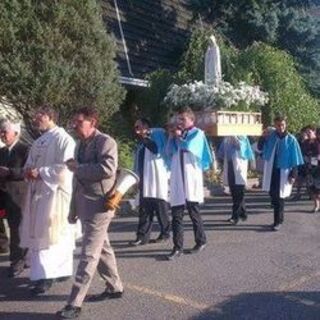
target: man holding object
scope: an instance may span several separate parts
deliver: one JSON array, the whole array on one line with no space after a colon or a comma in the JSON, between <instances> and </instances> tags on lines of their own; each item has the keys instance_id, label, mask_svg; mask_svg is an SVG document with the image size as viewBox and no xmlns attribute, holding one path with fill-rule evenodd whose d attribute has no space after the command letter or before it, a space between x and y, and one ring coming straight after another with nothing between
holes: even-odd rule
<instances>
[{"instance_id":1,"label":"man holding object","mask_svg":"<svg viewBox=\"0 0 320 320\"><path fill-rule=\"evenodd\" d=\"M80 140L80 144L77 152L76 159L69 159L66 163L70 171L74 172L74 187L69 217L69 222L74 223L80 218L83 229L83 235L81 255L73 286L66 306L56 314L61 319L71 319L78 318L81 312L81 306L85 298L96 269L105 281L106 289L100 294L89 297L88 302L101 301L108 299L121 298L124 290L118 272L115 256L107 232L115 211L105 209L106 195L111 195L115 184L118 161L117 145L114 139L108 135L102 133L97 129L98 119L98 113L94 108L84 107L77 111L73 119L73 127Z\"/></svg>"}]
</instances>

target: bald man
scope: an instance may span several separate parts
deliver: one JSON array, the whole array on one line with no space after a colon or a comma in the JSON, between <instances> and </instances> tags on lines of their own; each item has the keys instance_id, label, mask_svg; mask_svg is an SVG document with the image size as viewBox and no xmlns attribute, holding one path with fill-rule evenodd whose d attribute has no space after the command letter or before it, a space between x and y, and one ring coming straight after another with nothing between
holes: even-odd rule
<instances>
[{"instance_id":1,"label":"bald man","mask_svg":"<svg viewBox=\"0 0 320 320\"><path fill-rule=\"evenodd\" d=\"M24 195L25 188L25 184L23 176L23 167L27 158L28 152L28 146L19 141L20 133L20 124L12 122L6 119L2 119L0 122L0 137L5 146L0 149L0 184L3 195L2 205L6 212L6 219L7 219L10 231L10 239L9 243L10 253L10 266L8 272L8 277L14 277L18 275L24 270L26 250L20 247L20 241L19 228L22 217L21 212L22 199Z\"/></svg>"}]
</instances>

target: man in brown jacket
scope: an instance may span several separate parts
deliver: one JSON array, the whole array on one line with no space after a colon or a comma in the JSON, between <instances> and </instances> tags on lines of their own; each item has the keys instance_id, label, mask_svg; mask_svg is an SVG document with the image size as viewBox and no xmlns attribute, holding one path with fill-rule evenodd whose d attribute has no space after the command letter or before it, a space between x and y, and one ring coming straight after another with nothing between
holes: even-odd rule
<instances>
[{"instance_id":1,"label":"man in brown jacket","mask_svg":"<svg viewBox=\"0 0 320 320\"><path fill-rule=\"evenodd\" d=\"M117 145L114 139L108 135L102 133L97 129L98 119L98 113L94 108L86 107L78 110L73 119L73 126L80 140L80 144L75 159L70 159L67 163L68 168L74 173L74 187L69 218L69 222L75 222L79 217L83 228L83 235L81 255L73 286L66 306L57 313L60 319L73 319L79 317L81 310L81 306L85 298L96 269L105 281L106 286L105 291L98 295L92 295L86 300L91 302L117 298L122 298L123 288L118 272L114 253L109 240L107 231L115 212L105 208L105 195L111 192L115 182L118 162Z\"/></svg>"}]
</instances>

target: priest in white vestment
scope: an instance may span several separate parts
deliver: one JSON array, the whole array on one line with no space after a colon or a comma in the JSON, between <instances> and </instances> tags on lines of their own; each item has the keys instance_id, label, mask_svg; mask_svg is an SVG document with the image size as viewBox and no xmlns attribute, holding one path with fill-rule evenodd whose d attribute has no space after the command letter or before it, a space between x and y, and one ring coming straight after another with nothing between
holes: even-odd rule
<instances>
[{"instance_id":1,"label":"priest in white vestment","mask_svg":"<svg viewBox=\"0 0 320 320\"><path fill-rule=\"evenodd\" d=\"M192 222L195 240L196 243L190 253L196 253L202 251L206 245L206 237L200 212L199 204L204 202L203 171L208 170L213 162L212 157L212 153L206 138L204 132L194 126L195 117L193 111L189 108L183 108L178 113L178 120L177 127L171 131L167 147L167 151L168 155L171 159L170 192L170 202L172 210L172 227L174 247L167 260L174 260L183 254L183 223L184 209L187 209Z\"/></svg>"},{"instance_id":2,"label":"priest in white vestment","mask_svg":"<svg viewBox=\"0 0 320 320\"><path fill-rule=\"evenodd\" d=\"M72 182L73 174L66 168L65 161L74 157L75 143L72 137L62 128L56 125L57 114L51 106L43 106L36 112L34 120L35 124L42 134L32 145L25 167L25 177L28 182L28 188L23 213L23 218L21 232L21 245L29 249L30 259L30 280L36 282L31 293L36 294L45 293L55 281L62 280L73 275L73 252L75 245L75 238L74 225L69 224L67 219L69 211L72 189Z\"/></svg>"}]
</instances>

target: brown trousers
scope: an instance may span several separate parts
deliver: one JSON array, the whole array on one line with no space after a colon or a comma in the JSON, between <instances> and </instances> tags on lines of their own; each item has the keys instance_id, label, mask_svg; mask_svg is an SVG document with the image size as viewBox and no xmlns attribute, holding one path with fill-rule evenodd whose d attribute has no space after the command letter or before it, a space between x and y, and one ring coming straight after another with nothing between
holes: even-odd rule
<instances>
[{"instance_id":1,"label":"brown trousers","mask_svg":"<svg viewBox=\"0 0 320 320\"><path fill-rule=\"evenodd\" d=\"M123 291L123 286L118 273L116 261L113 249L112 249L107 232L114 213L110 212L93 214L92 217L81 218L83 231L82 248L80 259L71 293L68 300L68 304L79 307L82 305L96 270L97 269L100 275L106 282L106 290L110 292L116 292Z\"/></svg>"}]
</instances>

